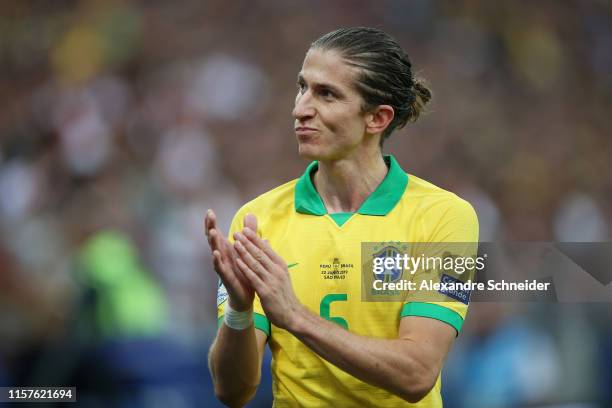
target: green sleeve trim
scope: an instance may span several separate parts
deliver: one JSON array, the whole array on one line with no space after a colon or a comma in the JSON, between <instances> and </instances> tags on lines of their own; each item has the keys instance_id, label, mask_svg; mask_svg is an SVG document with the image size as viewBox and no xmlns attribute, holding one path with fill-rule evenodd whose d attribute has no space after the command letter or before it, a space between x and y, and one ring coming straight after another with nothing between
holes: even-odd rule
<instances>
[{"instance_id":1,"label":"green sleeve trim","mask_svg":"<svg viewBox=\"0 0 612 408\"><path fill-rule=\"evenodd\" d=\"M462 327L464 320L459 314L451 309L436 304L417 302L411 302L404 305L401 312L400 317L413 316L418 316L432 318L447 323L456 329L458 335Z\"/></svg>"},{"instance_id":2,"label":"green sleeve trim","mask_svg":"<svg viewBox=\"0 0 612 408\"><path fill-rule=\"evenodd\" d=\"M271 325L269 321L266 316L258 313L254 313L254 327L264 332L269 337L270 337L271 329Z\"/></svg>"},{"instance_id":3,"label":"green sleeve trim","mask_svg":"<svg viewBox=\"0 0 612 408\"><path fill-rule=\"evenodd\" d=\"M270 323L266 316L255 312L253 315L254 323L254 327L262 331L270 338L271 327ZM223 321L224 314L218 317L218 328L220 327Z\"/></svg>"}]
</instances>

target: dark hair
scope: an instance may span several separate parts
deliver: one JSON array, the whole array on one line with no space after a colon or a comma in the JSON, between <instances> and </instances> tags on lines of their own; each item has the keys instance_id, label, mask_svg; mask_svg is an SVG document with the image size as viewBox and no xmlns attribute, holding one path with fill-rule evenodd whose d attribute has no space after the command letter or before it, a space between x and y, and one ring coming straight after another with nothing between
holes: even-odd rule
<instances>
[{"instance_id":1,"label":"dark hair","mask_svg":"<svg viewBox=\"0 0 612 408\"><path fill-rule=\"evenodd\" d=\"M395 129L402 128L408 121L415 122L432 96L430 90L423 85L422 81L413 77L411 62L406 54L394 39L389 35L377 29L364 27L354 27L350 28L342 28L326 34L311 44L311 49L333 50L338 51L347 63L361 69L355 85L365 102L362 111L367 112L383 104L392 106L395 114L393 119L381 136L381 145Z\"/></svg>"}]
</instances>

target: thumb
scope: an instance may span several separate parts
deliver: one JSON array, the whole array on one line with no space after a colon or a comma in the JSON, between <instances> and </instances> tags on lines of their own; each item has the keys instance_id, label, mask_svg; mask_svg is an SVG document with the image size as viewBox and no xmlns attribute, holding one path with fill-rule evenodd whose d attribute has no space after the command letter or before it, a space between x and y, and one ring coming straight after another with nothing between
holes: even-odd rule
<instances>
[{"instance_id":1,"label":"thumb","mask_svg":"<svg viewBox=\"0 0 612 408\"><path fill-rule=\"evenodd\" d=\"M246 214L244 218L244 227L253 230L256 234L257 232L257 219L255 215L251 214Z\"/></svg>"}]
</instances>

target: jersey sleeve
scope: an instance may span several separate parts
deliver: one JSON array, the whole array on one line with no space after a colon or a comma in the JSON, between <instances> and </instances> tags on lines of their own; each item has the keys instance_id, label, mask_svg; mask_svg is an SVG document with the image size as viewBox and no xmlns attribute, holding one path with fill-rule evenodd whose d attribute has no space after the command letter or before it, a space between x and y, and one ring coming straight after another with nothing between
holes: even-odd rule
<instances>
[{"instance_id":1,"label":"jersey sleeve","mask_svg":"<svg viewBox=\"0 0 612 408\"><path fill-rule=\"evenodd\" d=\"M254 314L253 316L255 328L261 330L269 337L271 332L271 325L264 312L259 297L255 294L253 309ZM224 311L228 301L228 292L219 278L217 293L217 305L218 327L220 327L223 321ZM234 241L233 236L235 232L241 231L243 228L243 223L244 215L248 212L242 209L237 212L232 221L228 235L228 239L232 244Z\"/></svg>"},{"instance_id":2,"label":"jersey sleeve","mask_svg":"<svg viewBox=\"0 0 612 408\"><path fill-rule=\"evenodd\" d=\"M430 239L426 242L418 245L413 251L420 255L424 255L432 260L433 267L422 268L415 273L411 280L416 284L416 290L408 292L399 317L414 316L433 318L449 324L456 329L458 335L461 330L468 309L470 292L464 290L432 289L432 284L441 283L449 283L454 284L475 281L475 268L453 268L453 265L460 265L470 258L474 261L477 255L478 239L478 219L472 206L466 201L455 197L450 206L442 213L436 216L437 220L434 224ZM430 286L424 290L425 283Z\"/></svg>"}]
</instances>

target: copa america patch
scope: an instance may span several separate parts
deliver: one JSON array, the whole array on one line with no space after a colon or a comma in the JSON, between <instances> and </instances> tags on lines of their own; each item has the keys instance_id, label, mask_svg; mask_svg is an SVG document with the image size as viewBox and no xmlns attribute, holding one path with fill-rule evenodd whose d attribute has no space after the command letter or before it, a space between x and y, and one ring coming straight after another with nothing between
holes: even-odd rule
<instances>
[{"instance_id":1,"label":"copa america patch","mask_svg":"<svg viewBox=\"0 0 612 408\"><path fill-rule=\"evenodd\" d=\"M471 294L471 290L463 290L455 288L451 289L447 287L459 286L464 285L462 281L446 274L442 274L441 279L442 287L438 291L438 292L458 301L467 305L469 304Z\"/></svg>"},{"instance_id":2,"label":"copa america patch","mask_svg":"<svg viewBox=\"0 0 612 408\"><path fill-rule=\"evenodd\" d=\"M221 305L228 297L228 293L225 287L221 281L220 279L218 284L217 299L217 306Z\"/></svg>"}]
</instances>

